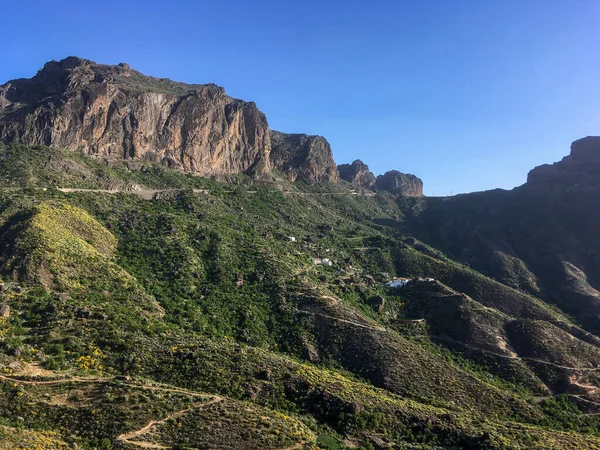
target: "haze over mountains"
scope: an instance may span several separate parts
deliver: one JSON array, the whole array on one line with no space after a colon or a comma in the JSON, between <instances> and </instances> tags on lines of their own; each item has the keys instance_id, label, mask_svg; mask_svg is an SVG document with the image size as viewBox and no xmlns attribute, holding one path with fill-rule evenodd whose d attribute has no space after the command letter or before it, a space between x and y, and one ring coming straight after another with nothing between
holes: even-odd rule
<instances>
[{"instance_id":1,"label":"haze over mountains","mask_svg":"<svg viewBox=\"0 0 600 450\"><path fill-rule=\"evenodd\" d=\"M190 85L145 76L123 64L108 66L73 57L47 63L33 78L8 81L0 92L0 448L66 448L383 449L600 449L600 248L600 137L578 139L562 162L533 168L525 185L510 191L496 190L443 198L425 198L419 177L392 170L377 177L360 160L337 166L326 138L270 130L266 117L253 103L231 98L217 85ZM399 289L387 284L396 277L405 279Z\"/></svg>"}]
</instances>

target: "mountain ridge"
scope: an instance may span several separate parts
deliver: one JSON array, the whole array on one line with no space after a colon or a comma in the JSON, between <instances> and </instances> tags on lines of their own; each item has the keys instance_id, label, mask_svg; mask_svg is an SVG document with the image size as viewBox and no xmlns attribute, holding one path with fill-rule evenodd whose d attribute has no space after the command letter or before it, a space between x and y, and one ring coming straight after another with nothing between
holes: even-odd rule
<instances>
[{"instance_id":1,"label":"mountain ridge","mask_svg":"<svg viewBox=\"0 0 600 450\"><path fill-rule=\"evenodd\" d=\"M596 166L600 138L588 137L574 143L570 155L551 166L532 169L529 183L509 191L495 190L449 197L425 197L418 177L391 170L376 178L362 161L336 166L329 143L323 137L272 131L255 105L232 99L214 85L187 85L143 76L125 65L103 66L75 58L47 64L37 80L12 81L0 87L0 126L6 142L0 145L0 448L86 449L185 448L337 450L398 448L404 450L600 449L600 253L596 229L600 219L600 177ZM202 171L190 160L171 158L159 135L172 103L170 135L199 132L212 136L201 149L192 138L182 154L202 156ZM108 134L98 141L97 153L85 151L99 121ZM108 99L117 105L109 121L98 105Z\"/></svg>"},{"instance_id":2,"label":"mountain ridge","mask_svg":"<svg viewBox=\"0 0 600 450\"><path fill-rule=\"evenodd\" d=\"M214 84L189 84L144 75L124 63L112 66L100 64L81 58L72 56L59 61L49 61L33 78L12 80L0 86L0 140L6 143L15 142L25 145L43 145L60 147L111 160L158 162L199 176L221 176L244 174L263 179L272 177L272 167L282 172L287 180L314 183L322 181L339 182L339 176L330 145L324 137L299 134L287 134L269 129L266 117L255 104L230 97L223 88Z\"/></svg>"}]
</instances>

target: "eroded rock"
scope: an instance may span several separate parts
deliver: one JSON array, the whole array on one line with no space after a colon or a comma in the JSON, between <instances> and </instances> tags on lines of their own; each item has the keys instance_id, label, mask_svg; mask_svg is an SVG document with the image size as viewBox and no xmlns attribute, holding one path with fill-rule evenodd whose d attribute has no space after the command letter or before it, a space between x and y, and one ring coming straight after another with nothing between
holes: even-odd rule
<instances>
[{"instance_id":1,"label":"eroded rock","mask_svg":"<svg viewBox=\"0 0 600 450\"><path fill-rule=\"evenodd\" d=\"M311 183L323 181L338 182L339 178L338 170L333 158L332 150L326 139L320 136L311 136L303 134L288 134L271 130L271 146L270 161L273 167L278 169L292 181L302 181Z\"/></svg>"},{"instance_id":2,"label":"eroded rock","mask_svg":"<svg viewBox=\"0 0 600 450\"><path fill-rule=\"evenodd\" d=\"M376 179L372 172L368 169L370 168L360 160L356 160L350 164L344 164L338 165L338 170L340 178L358 187L370 189L375 183Z\"/></svg>"},{"instance_id":3,"label":"eroded rock","mask_svg":"<svg viewBox=\"0 0 600 450\"><path fill-rule=\"evenodd\" d=\"M423 194L423 184L421 179L414 175L402 173L396 170L391 170L382 175L378 176L374 185L374 189L386 191L400 196L409 197L421 197Z\"/></svg>"},{"instance_id":4,"label":"eroded rock","mask_svg":"<svg viewBox=\"0 0 600 450\"><path fill-rule=\"evenodd\" d=\"M225 94L224 88L212 84L192 85L145 76L123 64L117 66L103 65L76 57L70 57L59 61L48 62L33 78L12 80L0 87L0 141L34 145L56 146L111 160L132 160L160 162L170 167L204 176L244 173L260 176L269 172L270 137L266 117L253 103L235 99Z\"/></svg>"}]
</instances>

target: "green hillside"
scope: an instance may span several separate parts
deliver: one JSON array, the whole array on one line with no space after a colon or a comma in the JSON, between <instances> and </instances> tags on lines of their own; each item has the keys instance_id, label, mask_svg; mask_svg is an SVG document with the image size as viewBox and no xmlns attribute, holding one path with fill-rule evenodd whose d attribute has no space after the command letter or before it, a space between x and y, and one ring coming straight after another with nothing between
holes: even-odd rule
<instances>
[{"instance_id":1,"label":"green hillside","mask_svg":"<svg viewBox=\"0 0 600 450\"><path fill-rule=\"evenodd\" d=\"M46 147L0 146L0 304L10 308L0 322L0 448L198 448L341 449L345 448L456 449L600 449L600 420L596 392L600 385L596 370L600 357L597 338L540 291L517 281L526 276L521 263L512 264L509 277L468 265L455 248L434 237L427 207L420 198L399 200L389 194L358 190L346 183L289 184L279 180L259 182L240 175L226 179L202 179L148 163L134 168L93 160L78 154ZM391 289L383 283L395 276L414 278L405 288ZM331 265L314 263L314 259L331 260Z\"/></svg>"}]
</instances>

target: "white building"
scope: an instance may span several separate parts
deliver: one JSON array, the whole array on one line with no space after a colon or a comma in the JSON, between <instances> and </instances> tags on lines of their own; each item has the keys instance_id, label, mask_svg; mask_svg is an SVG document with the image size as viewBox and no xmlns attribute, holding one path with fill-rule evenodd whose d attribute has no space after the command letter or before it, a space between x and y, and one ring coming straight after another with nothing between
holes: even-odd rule
<instances>
[{"instance_id":1,"label":"white building","mask_svg":"<svg viewBox=\"0 0 600 450\"><path fill-rule=\"evenodd\" d=\"M410 280L409 278L394 278L394 279L386 283L386 286L393 288L397 288L405 286Z\"/></svg>"},{"instance_id":2,"label":"white building","mask_svg":"<svg viewBox=\"0 0 600 450\"><path fill-rule=\"evenodd\" d=\"M313 258L312 263L313 261L313 265L323 265L329 267L330 267L334 264L333 263L330 259L326 258L321 259L319 258Z\"/></svg>"},{"instance_id":3,"label":"white building","mask_svg":"<svg viewBox=\"0 0 600 450\"><path fill-rule=\"evenodd\" d=\"M289 242L296 242L296 238L293 236L289 236L288 239Z\"/></svg>"}]
</instances>

